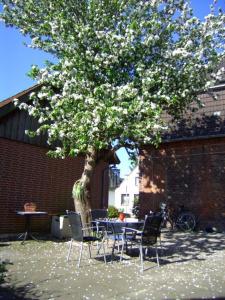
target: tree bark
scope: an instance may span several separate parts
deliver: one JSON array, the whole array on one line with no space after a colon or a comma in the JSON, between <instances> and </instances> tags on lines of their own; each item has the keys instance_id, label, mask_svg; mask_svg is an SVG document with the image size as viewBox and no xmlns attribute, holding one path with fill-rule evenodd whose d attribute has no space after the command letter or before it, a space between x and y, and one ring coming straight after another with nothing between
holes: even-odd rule
<instances>
[{"instance_id":1,"label":"tree bark","mask_svg":"<svg viewBox=\"0 0 225 300\"><path fill-rule=\"evenodd\" d=\"M85 160L84 169L81 177L79 181L84 191L83 198L81 201L73 192L74 202L76 212L80 213L83 226L85 227L85 224L89 224L91 220L90 219L90 212L89 212L91 208L91 191L90 193L91 185L91 180L97 161L97 151L93 148L91 148L86 155ZM76 183L75 181L74 188Z\"/></svg>"}]
</instances>

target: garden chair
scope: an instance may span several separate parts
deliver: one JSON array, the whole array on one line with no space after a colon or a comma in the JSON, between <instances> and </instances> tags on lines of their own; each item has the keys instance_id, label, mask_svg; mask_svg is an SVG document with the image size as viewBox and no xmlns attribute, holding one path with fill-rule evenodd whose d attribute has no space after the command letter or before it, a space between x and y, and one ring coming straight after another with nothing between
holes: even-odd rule
<instances>
[{"instance_id":1,"label":"garden chair","mask_svg":"<svg viewBox=\"0 0 225 300\"><path fill-rule=\"evenodd\" d=\"M108 222L104 222L107 220L108 214L108 210L106 209L92 209L94 210L90 210L91 220L92 218L92 224L96 224L95 225L97 229L96 235L101 234L101 232L102 228L106 230L105 232L106 236L105 237L107 241L107 245L108 247L109 240L113 241L112 259L113 257L116 242L118 245L118 252L119 250L119 241L122 242L122 226L117 226ZM100 221L102 220L103 222Z\"/></svg>"},{"instance_id":2,"label":"garden chair","mask_svg":"<svg viewBox=\"0 0 225 300\"><path fill-rule=\"evenodd\" d=\"M72 248L73 241L74 241L80 244L80 248L78 261L77 265L79 269L81 258L82 258L83 246L85 243L88 244L89 254L91 259L91 246L93 242L101 242L101 246L103 250L104 258L104 262L106 263L105 249L104 246L104 239L105 235L104 234L98 235L95 234L96 228L95 226L86 227L82 227L81 215L75 212L68 212L68 216L69 222L71 229L72 237L70 243L67 257L67 261L69 261L70 256Z\"/></svg>"},{"instance_id":3,"label":"garden chair","mask_svg":"<svg viewBox=\"0 0 225 300\"><path fill-rule=\"evenodd\" d=\"M147 252L148 248L153 246L155 248L156 254L157 264L159 267L159 259L157 245L157 239L159 238L160 234L160 229L162 220L162 216L158 215L155 215L151 216L147 216L145 220L143 230L137 230L132 228L124 227L123 230L123 241L120 259L121 262L123 258L124 246L128 241L135 245L139 245L139 249L141 264L141 272L145 271L144 270L143 253L144 247L145 249L145 254L147 254Z\"/></svg>"},{"instance_id":4,"label":"garden chair","mask_svg":"<svg viewBox=\"0 0 225 300\"><path fill-rule=\"evenodd\" d=\"M107 228L107 234L106 239L107 237L107 243L110 239L113 243L112 248L111 261L113 262L114 258L114 254L117 244L117 250L119 253L120 249L120 245L122 248L123 242L123 229L122 229L124 225L119 222L118 223L114 222L109 222Z\"/></svg>"},{"instance_id":5,"label":"garden chair","mask_svg":"<svg viewBox=\"0 0 225 300\"><path fill-rule=\"evenodd\" d=\"M108 210L106 209L94 209L90 210L90 212L91 218L93 222L98 219L106 219L108 215Z\"/></svg>"},{"instance_id":6,"label":"garden chair","mask_svg":"<svg viewBox=\"0 0 225 300\"><path fill-rule=\"evenodd\" d=\"M108 210L106 209L91 209L90 212L91 219L91 223L95 228L96 226L95 232L97 236L102 234L102 230L106 230L105 229L103 225L102 227L99 221L100 219L105 220L107 218L108 214ZM98 242L97 243L98 245Z\"/></svg>"}]
</instances>

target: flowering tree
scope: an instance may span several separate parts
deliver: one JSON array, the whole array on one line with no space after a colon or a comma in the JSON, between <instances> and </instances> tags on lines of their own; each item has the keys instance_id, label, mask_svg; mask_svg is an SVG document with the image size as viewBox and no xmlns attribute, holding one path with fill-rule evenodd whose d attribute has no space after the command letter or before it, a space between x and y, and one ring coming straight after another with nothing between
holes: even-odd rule
<instances>
[{"instance_id":1,"label":"flowering tree","mask_svg":"<svg viewBox=\"0 0 225 300\"><path fill-rule=\"evenodd\" d=\"M218 67L225 55L225 16L222 11L215 12L213 4L210 13L203 22L194 16L187 0L153 0L149 1L129 0L38 0L2 0L4 7L1 16L6 25L18 27L23 34L31 37L30 47L41 49L54 55L57 59L57 63L47 63L44 69L33 66L30 73L41 85L40 92L31 94L32 104L20 104L21 108L27 109L31 115L39 119L40 126L36 133L47 132L48 143L54 145L56 141L58 145L51 154L58 157L85 155L86 159L81 179L75 183L73 192L76 210L81 212L83 223L88 220L88 210L90 206L90 180L101 150L105 149L114 151L121 147L135 148L144 143L157 144L160 140L160 135L164 127L161 116L162 111L176 117L194 101L198 101L197 96L200 90L205 91L219 79L223 70Z\"/></svg>"}]
</instances>

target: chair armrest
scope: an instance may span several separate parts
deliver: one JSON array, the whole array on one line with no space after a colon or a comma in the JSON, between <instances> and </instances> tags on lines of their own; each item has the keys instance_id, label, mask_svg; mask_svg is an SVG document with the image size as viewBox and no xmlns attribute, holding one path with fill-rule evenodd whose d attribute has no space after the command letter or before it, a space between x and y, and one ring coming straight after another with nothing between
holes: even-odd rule
<instances>
[{"instance_id":1,"label":"chair armrest","mask_svg":"<svg viewBox=\"0 0 225 300\"><path fill-rule=\"evenodd\" d=\"M94 224L95 223L99 223L99 221L93 220L90 222Z\"/></svg>"},{"instance_id":2,"label":"chair armrest","mask_svg":"<svg viewBox=\"0 0 225 300\"><path fill-rule=\"evenodd\" d=\"M126 231L130 231L136 233L137 234L141 234L142 232L142 231L132 228L126 227L122 227L123 232L126 233Z\"/></svg>"},{"instance_id":3,"label":"chair armrest","mask_svg":"<svg viewBox=\"0 0 225 300\"><path fill-rule=\"evenodd\" d=\"M82 230L95 229L96 229L96 230L101 228L105 230L105 226L89 226L91 227L86 227L82 228Z\"/></svg>"},{"instance_id":4,"label":"chair armrest","mask_svg":"<svg viewBox=\"0 0 225 300\"><path fill-rule=\"evenodd\" d=\"M91 223L95 226L99 227L105 227L105 225L100 225L100 226L98 225L101 224L101 221L91 221Z\"/></svg>"},{"instance_id":5,"label":"chair armrest","mask_svg":"<svg viewBox=\"0 0 225 300\"><path fill-rule=\"evenodd\" d=\"M95 226L91 226L89 227L83 227L82 230L96 229L98 228Z\"/></svg>"}]
</instances>

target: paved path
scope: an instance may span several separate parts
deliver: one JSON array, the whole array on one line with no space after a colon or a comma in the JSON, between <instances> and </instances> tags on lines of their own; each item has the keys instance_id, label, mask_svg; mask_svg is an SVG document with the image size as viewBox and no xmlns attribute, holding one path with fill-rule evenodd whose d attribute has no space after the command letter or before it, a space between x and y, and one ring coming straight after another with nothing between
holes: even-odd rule
<instances>
[{"instance_id":1,"label":"paved path","mask_svg":"<svg viewBox=\"0 0 225 300\"><path fill-rule=\"evenodd\" d=\"M154 258L145 262L146 271L141 275L138 257L126 257L123 263L117 262L104 264L101 258L92 260L84 259L79 270L76 267L76 260L75 247L71 258L71 262L67 263L65 259L67 251L68 243L64 242L45 241L41 242L29 241L23 245L18 242L0 242L0 259L5 262L6 272L5 282L0 286L0 299L66 299L124 299L128 300L139 299L225 299L225 234L214 234L196 233L190 234L165 232L163 236L163 252L161 256L161 265L158 269Z\"/></svg>"}]
</instances>

